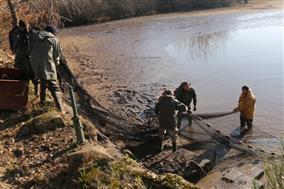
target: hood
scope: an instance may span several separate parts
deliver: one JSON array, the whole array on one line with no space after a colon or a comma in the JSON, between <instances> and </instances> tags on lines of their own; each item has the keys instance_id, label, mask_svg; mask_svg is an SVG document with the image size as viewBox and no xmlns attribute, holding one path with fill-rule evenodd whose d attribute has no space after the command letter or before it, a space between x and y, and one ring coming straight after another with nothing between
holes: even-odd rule
<instances>
[{"instance_id":1,"label":"hood","mask_svg":"<svg viewBox=\"0 0 284 189\"><path fill-rule=\"evenodd\" d=\"M250 88L246 94L242 93L241 96L242 97L244 97L255 98L255 97L251 89Z\"/></svg>"},{"instance_id":2,"label":"hood","mask_svg":"<svg viewBox=\"0 0 284 189\"><path fill-rule=\"evenodd\" d=\"M40 31L39 33L39 37L42 39L53 38L55 38L55 35L50 32L44 31Z\"/></svg>"},{"instance_id":3,"label":"hood","mask_svg":"<svg viewBox=\"0 0 284 189\"><path fill-rule=\"evenodd\" d=\"M173 96L171 95L164 95L160 97L159 100L159 101L163 101L170 100L176 97Z\"/></svg>"},{"instance_id":4,"label":"hood","mask_svg":"<svg viewBox=\"0 0 284 189\"><path fill-rule=\"evenodd\" d=\"M40 40L49 39L53 39L57 37L53 34L49 32L45 31L43 31L33 30L32 33L32 39L35 40Z\"/></svg>"}]
</instances>

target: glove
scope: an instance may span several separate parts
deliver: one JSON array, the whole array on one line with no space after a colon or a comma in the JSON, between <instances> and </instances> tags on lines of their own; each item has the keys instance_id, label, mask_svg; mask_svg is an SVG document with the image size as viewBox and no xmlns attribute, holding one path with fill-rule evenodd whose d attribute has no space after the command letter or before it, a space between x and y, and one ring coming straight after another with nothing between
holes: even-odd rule
<instances>
[{"instance_id":1,"label":"glove","mask_svg":"<svg viewBox=\"0 0 284 189\"><path fill-rule=\"evenodd\" d=\"M196 106L194 106L193 111L196 111Z\"/></svg>"}]
</instances>

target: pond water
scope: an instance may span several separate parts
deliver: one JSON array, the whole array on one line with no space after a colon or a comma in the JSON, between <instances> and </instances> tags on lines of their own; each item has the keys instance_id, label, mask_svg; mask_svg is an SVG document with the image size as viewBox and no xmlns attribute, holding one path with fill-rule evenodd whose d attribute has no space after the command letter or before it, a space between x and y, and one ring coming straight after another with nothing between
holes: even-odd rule
<instances>
[{"instance_id":1,"label":"pond water","mask_svg":"<svg viewBox=\"0 0 284 189\"><path fill-rule=\"evenodd\" d=\"M199 107L199 111L203 112L226 111L231 109L237 105L238 99L243 85L247 85L251 88L257 99L255 124L261 128L269 132L279 136L284 136L283 103L283 53L283 39L284 25L271 25L262 27L248 28L237 30L196 35L177 41L166 46L166 50L169 56L173 58L175 63L183 67L193 85L198 91Z\"/></svg>"}]
</instances>

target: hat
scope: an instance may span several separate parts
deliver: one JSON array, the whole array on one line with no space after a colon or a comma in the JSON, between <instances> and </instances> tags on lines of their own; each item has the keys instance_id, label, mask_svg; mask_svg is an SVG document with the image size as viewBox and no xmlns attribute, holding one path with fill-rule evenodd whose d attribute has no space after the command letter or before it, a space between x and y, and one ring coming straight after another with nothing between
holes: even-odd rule
<instances>
[{"instance_id":1,"label":"hat","mask_svg":"<svg viewBox=\"0 0 284 189\"><path fill-rule=\"evenodd\" d=\"M249 87L248 86L244 86L243 85L242 90L244 90L248 91L249 89Z\"/></svg>"},{"instance_id":2,"label":"hat","mask_svg":"<svg viewBox=\"0 0 284 189\"><path fill-rule=\"evenodd\" d=\"M19 26L25 28L26 28L26 24L23 20L19 20Z\"/></svg>"},{"instance_id":3,"label":"hat","mask_svg":"<svg viewBox=\"0 0 284 189\"><path fill-rule=\"evenodd\" d=\"M163 95L173 95L173 92L170 90L164 90Z\"/></svg>"},{"instance_id":4,"label":"hat","mask_svg":"<svg viewBox=\"0 0 284 189\"><path fill-rule=\"evenodd\" d=\"M57 33L57 28L55 26L49 25L47 27L46 25L45 31L49 32L55 35L56 31Z\"/></svg>"}]
</instances>

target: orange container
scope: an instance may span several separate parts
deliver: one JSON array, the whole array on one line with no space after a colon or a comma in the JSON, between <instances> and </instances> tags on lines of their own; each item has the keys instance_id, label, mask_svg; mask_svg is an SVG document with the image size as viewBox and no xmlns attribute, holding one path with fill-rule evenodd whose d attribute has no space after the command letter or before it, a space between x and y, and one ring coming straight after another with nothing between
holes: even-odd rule
<instances>
[{"instance_id":1,"label":"orange container","mask_svg":"<svg viewBox=\"0 0 284 189\"><path fill-rule=\"evenodd\" d=\"M24 74L22 69L8 68L0 68L0 110L15 110L25 108L28 102L28 98L29 82L28 80L21 80L19 79L24 78Z\"/></svg>"}]
</instances>

